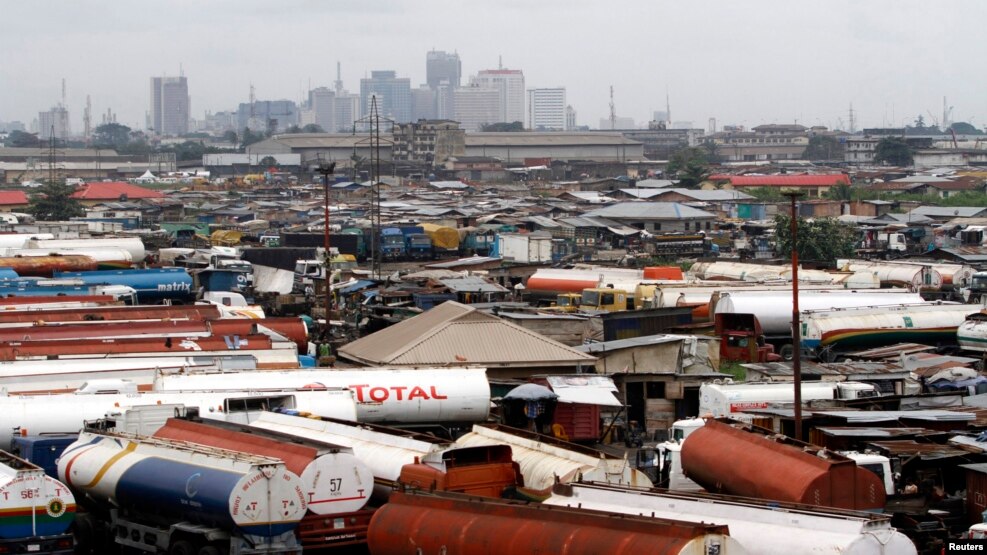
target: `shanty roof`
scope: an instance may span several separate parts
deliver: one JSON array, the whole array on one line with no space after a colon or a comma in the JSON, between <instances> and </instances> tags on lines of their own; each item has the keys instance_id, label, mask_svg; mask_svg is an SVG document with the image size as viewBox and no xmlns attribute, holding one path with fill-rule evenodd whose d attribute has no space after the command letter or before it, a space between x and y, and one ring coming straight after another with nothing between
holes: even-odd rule
<instances>
[{"instance_id":1,"label":"shanty roof","mask_svg":"<svg viewBox=\"0 0 987 555\"><path fill-rule=\"evenodd\" d=\"M715 219L715 215L709 212L687 206L683 204L671 202L622 202L585 213L584 216L620 219L663 220L700 219Z\"/></svg>"},{"instance_id":2,"label":"shanty roof","mask_svg":"<svg viewBox=\"0 0 987 555\"><path fill-rule=\"evenodd\" d=\"M934 206L919 206L908 213L913 214L923 215L931 217L976 217L987 213L987 208L983 207L956 207Z\"/></svg>"},{"instance_id":3,"label":"shanty roof","mask_svg":"<svg viewBox=\"0 0 987 555\"><path fill-rule=\"evenodd\" d=\"M709 181L718 181L725 180L730 182L733 186L752 187L778 186L783 187L807 187L832 186L840 184L850 184L849 177L845 174L794 175L786 174L784 175L745 175L741 176L729 175L716 175L710 176Z\"/></svg>"},{"instance_id":4,"label":"shanty roof","mask_svg":"<svg viewBox=\"0 0 987 555\"><path fill-rule=\"evenodd\" d=\"M595 358L539 334L480 311L473 307L451 301L447 301L424 313L352 342L340 348L339 353L345 358L369 364L410 366L451 364L458 365L467 364L490 367L525 367L570 366L593 362Z\"/></svg>"},{"instance_id":5,"label":"shanty roof","mask_svg":"<svg viewBox=\"0 0 987 555\"><path fill-rule=\"evenodd\" d=\"M164 198L165 195L157 191L148 189L124 182L92 182L81 185L70 197L81 200L118 200L123 199Z\"/></svg>"},{"instance_id":6,"label":"shanty roof","mask_svg":"<svg viewBox=\"0 0 987 555\"><path fill-rule=\"evenodd\" d=\"M498 284L489 281L479 276L465 276L467 277L445 278L441 278L437 281L452 291L457 293L461 292L480 293L507 293L511 291Z\"/></svg>"},{"instance_id":7,"label":"shanty roof","mask_svg":"<svg viewBox=\"0 0 987 555\"><path fill-rule=\"evenodd\" d=\"M24 205L29 203L26 195L24 191L0 191L0 205Z\"/></svg>"}]
</instances>

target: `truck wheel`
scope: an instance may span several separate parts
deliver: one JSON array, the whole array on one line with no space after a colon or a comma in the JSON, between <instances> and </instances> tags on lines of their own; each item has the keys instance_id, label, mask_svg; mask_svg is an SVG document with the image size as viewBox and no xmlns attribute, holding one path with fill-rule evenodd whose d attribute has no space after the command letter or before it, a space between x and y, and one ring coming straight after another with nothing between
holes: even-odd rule
<instances>
[{"instance_id":1,"label":"truck wheel","mask_svg":"<svg viewBox=\"0 0 987 555\"><path fill-rule=\"evenodd\" d=\"M206 545L200 548L197 555L221 555L221 551L217 546L213 545Z\"/></svg>"},{"instance_id":2,"label":"truck wheel","mask_svg":"<svg viewBox=\"0 0 987 555\"><path fill-rule=\"evenodd\" d=\"M178 540L172 543L168 551L169 555L196 555L196 551L192 542L185 540Z\"/></svg>"},{"instance_id":3,"label":"truck wheel","mask_svg":"<svg viewBox=\"0 0 987 555\"><path fill-rule=\"evenodd\" d=\"M791 344L786 344L780 347L779 356L781 356L782 360L787 362L794 360L794 346Z\"/></svg>"}]
</instances>

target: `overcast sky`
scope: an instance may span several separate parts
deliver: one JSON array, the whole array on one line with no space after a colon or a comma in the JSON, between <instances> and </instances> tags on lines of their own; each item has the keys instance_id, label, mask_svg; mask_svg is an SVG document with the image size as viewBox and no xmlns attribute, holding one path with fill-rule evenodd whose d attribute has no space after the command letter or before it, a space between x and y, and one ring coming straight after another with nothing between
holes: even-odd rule
<instances>
[{"instance_id":1,"label":"overcast sky","mask_svg":"<svg viewBox=\"0 0 987 555\"><path fill-rule=\"evenodd\" d=\"M972 121L979 129L987 125L984 23L987 19L987 2L980 0L941 1L887 0L675 0L177 0L173 1L93 0L0 0L0 120L30 121L61 99L61 79L65 77L73 130L80 130L86 95L91 95L95 122L110 107L125 125L143 127L151 75L178 75L180 65L188 79L194 119L247 101L251 82L259 100L301 99L308 86L331 86L339 60L346 89L359 93L359 80L372 70L393 69L417 86L425 81L425 55L431 49L459 52L465 76L496 67L500 55L506 68L523 70L527 87L566 86L568 102L578 111L578 124L596 127L609 113L609 86L613 84L617 115L645 123L655 110L664 110L667 89L673 118L706 129L710 117L723 124L793 123L847 128L850 103L856 114L857 127L899 126L922 114L928 124L942 119L944 95L954 107L952 121Z\"/></svg>"}]
</instances>

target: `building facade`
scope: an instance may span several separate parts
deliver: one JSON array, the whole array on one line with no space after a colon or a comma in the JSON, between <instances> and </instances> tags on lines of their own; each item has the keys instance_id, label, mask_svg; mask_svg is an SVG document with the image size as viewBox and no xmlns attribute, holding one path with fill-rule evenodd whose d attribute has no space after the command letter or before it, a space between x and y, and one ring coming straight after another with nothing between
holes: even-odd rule
<instances>
[{"instance_id":1,"label":"building facade","mask_svg":"<svg viewBox=\"0 0 987 555\"><path fill-rule=\"evenodd\" d=\"M303 123L312 123L320 127L327 132L332 132L336 130L335 113L335 92L327 87L320 87L309 91L308 104L308 109L310 113L310 120Z\"/></svg>"},{"instance_id":2,"label":"building facade","mask_svg":"<svg viewBox=\"0 0 987 555\"><path fill-rule=\"evenodd\" d=\"M254 132L263 131L274 133L285 130L290 127L298 124L300 120L298 105L292 100L277 100L275 101L255 101L251 103L242 103L238 105L237 117L238 129L250 128Z\"/></svg>"},{"instance_id":3,"label":"building facade","mask_svg":"<svg viewBox=\"0 0 987 555\"><path fill-rule=\"evenodd\" d=\"M373 98L377 99L377 109L380 117L392 119L397 123L405 123L412 120L412 97L410 79L406 78L398 78L395 71L372 71L369 79L361 79L360 96L364 114L369 114Z\"/></svg>"},{"instance_id":4,"label":"building facade","mask_svg":"<svg viewBox=\"0 0 987 555\"><path fill-rule=\"evenodd\" d=\"M494 88L490 88L474 85L456 89L453 94L454 100L454 119L460 122L464 130L468 132L480 131L486 125L502 121L501 116L501 92Z\"/></svg>"},{"instance_id":5,"label":"building facade","mask_svg":"<svg viewBox=\"0 0 987 555\"><path fill-rule=\"evenodd\" d=\"M475 78L475 83L483 88L494 89L498 91L501 104L499 117L495 122L525 122L525 82L522 70L500 69L494 70L481 70Z\"/></svg>"},{"instance_id":6,"label":"building facade","mask_svg":"<svg viewBox=\"0 0 987 555\"><path fill-rule=\"evenodd\" d=\"M154 132L159 135L170 135L174 136L187 134L189 127L190 105L187 78L183 76L177 77L151 77L150 92L150 101L151 125Z\"/></svg>"},{"instance_id":7,"label":"building facade","mask_svg":"<svg viewBox=\"0 0 987 555\"><path fill-rule=\"evenodd\" d=\"M538 88L528 90L526 127L533 130L554 131L561 131L568 130L567 121L566 91L564 87Z\"/></svg>"},{"instance_id":8,"label":"building facade","mask_svg":"<svg viewBox=\"0 0 987 555\"><path fill-rule=\"evenodd\" d=\"M52 138L52 131L56 139L66 139L70 134L69 113L65 107L60 105L53 107L47 111L39 112L38 119L38 135L40 139L45 140Z\"/></svg>"},{"instance_id":9,"label":"building facade","mask_svg":"<svg viewBox=\"0 0 987 555\"><path fill-rule=\"evenodd\" d=\"M420 120L412 123L396 124L393 129L393 159L398 160L419 162L430 166L443 164L449 157L462 156L465 151L465 132L458 122L446 120Z\"/></svg>"},{"instance_id":10,"label":"building facade","mask_svg":"<svg viewBox=\"0 0 987 555\"><path fill-rule=\"evenodd\" d=\"M427 52L426 63L427 86L434 90L438 88L440 84L444 82L455 88L460 86L461 80L461 63L458 53L447 53L443 51L433 51Z\"/></svg>"}]
</instances>

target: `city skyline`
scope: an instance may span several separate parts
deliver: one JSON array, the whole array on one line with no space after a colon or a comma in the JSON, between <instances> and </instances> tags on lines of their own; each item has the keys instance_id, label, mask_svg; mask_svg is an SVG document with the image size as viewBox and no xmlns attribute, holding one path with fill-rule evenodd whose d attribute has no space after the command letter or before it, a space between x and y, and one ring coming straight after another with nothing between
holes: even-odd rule
<instances>
[{"instance_id":1,"label":"city skyline","mask_svg":"<svg viewBox=\"0 0 987 555\"><path fill-rule=\"evenodd\" d=\"M30 122L38 113L60 103L62 78L66 78L71 129L80 129L87 94L97 114L112 108L121 123L142 130L149 104L147 84L150 77L186 75L195 120L205 113L232 110L247 100L252 83L258 100L304 100L312 88L333 86L339 60L346 89L354 92L371 71L394 71L416 88L426 82L426 54L432 50L457 53L461 62L463 81L483 70L509 68L524 72L526 89L566 87L568 103L578 111L581 126L609 117L609 85L614 85L616 114L643 124L665 106L666 90L671 100L672 119L705 129L713 117L719 126L795 123L848 129L850 103L854 106L856 128L904 125L921 115L929 125L942 118L944 96L952 107L951 121L968 121L981 129L987 122L987 101L981 91L986 79L964 60L980 51L976 24L987 11L987 5L967 0L939 4L877 1L859 5L848 0L807 5L765 0L742 5L717 0L697 7L668 2L618 1L603 8L586 1L527 3L512 0L467 7L443 0L321 3L298 0L271 6L258 2L151 2L137 11L113 0L93 0L61 5L55 14L48 13L45 3L7 3L7 21L46 21L45 26L19 25L0 35L0 47L10 54L0 66L0 120Z\"/></svg>"}]
</instances>

